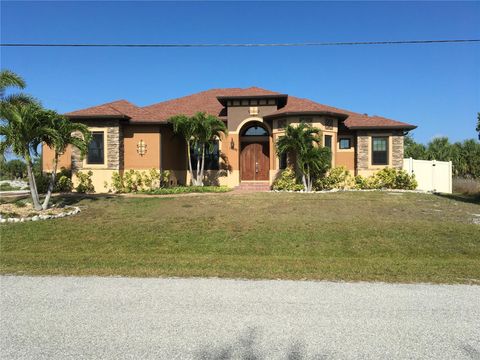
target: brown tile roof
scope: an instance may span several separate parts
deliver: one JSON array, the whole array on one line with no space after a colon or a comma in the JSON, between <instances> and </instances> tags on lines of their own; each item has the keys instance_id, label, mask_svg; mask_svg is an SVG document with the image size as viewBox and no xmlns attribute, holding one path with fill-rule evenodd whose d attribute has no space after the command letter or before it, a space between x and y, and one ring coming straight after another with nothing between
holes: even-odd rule
<instances>
[{"instance_id":1,"label":"brown tile roof","mask_svg":"<svg viewBox=\"0 0 480 360\"><path fill-rule=\"evenodd\" d=\"M65 115L73 117L124 117L134 123L149 122L166 122L170 117L180 114L190 116L199 111L203 111L221 118L226 118L226 113L224 108L217 98L251 96L265 96L274 95L285 96L280 93L256 87L248 88L233 88L213 89L143 107L139 107L125 100L121 100L89 108L68 113ZM286 105L265 118L270 118L282 116L289 114L329 114L345 118L344 124L350 129L385 128L412 129L413 125L377 116L369 116L325 105L306 99L289 96Z\"/></svg>"},{"instance_id":2,"label":"brown tile roof","mask_svg":"<svg viewBox=\"0 0 480 360\"><path fill-rule=\"evenodd\" d=\"M154 121L158 118L146 110L131 103L125 100L116 101L96 106L76 111L71 112L64 114L70 117L112 117L127 118L137 122L146 121Z\"/></svg>"},{"instance_id":3,"label":"brown tile roof","mask_svg":"<svg viewBox=\"0 0 480 360\"><path fill-rule=\"evenodd\" d=\"M222 104L218 101L217 97L254 96L277 95L279 93L255 87L245 88L235 88L213 89L166 101L144 107L147 110L155 114L157 117L165 120L175 115L181 114L191 116L200 111L221 117L226 117Z\"/></svg>"}]
</instances>

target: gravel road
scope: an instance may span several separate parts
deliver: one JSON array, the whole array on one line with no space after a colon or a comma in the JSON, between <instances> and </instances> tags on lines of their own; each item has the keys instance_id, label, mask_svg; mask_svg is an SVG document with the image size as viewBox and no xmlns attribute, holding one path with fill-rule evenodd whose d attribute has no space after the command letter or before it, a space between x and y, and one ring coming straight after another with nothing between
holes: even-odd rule
<instances>
[{"instance_id":1,"label":"gravel road","mask_svg":"<svg viewBox=\"0 0 480 360\"><path fill-rule=\"evenodd\" d=\"M4 276L0 278L1 300L0 347L2 359L480 359L480 286L452 285L311 282L303 281L256 281L209 279L158 279L82 277L32 277Z\"/></svg>"}]
</instances>

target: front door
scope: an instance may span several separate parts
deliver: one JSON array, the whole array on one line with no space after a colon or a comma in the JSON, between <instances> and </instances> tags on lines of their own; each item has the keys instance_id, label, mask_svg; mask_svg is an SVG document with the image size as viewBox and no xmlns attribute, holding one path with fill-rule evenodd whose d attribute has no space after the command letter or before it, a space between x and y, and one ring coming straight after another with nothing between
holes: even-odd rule
<instances>
[{"instance_id":1,"label":"front door","mask_svg":"<svg viewBox=\"0 0 480 360\"><path fill-rule=\"evenodd\" d=\"M256 180L260 181L265 180L269 180L269 165L268 146L268 142L264 142L260 143L250 143L242 144L242 149L240 158L241 172L241 180Z\"/></svg>"}]
</instances>

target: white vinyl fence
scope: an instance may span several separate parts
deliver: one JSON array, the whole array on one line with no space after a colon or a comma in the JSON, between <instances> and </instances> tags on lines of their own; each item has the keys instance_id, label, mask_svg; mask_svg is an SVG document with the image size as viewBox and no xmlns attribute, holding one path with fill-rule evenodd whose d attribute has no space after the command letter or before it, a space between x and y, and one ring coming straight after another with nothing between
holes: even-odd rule
<instances>
[{"instance_id":1,"label":"white vinyl fence","mask_svg":"<svg viewBox=\"0 0 480 360\"><path fill-rule=\"evenodd\" d=\"M403 159L403 169L410 174L414 174L418 184L417 190L419 190L448 193L452 193L452 162L429 160L415 160L411 158Z\"/></svg>"}]
</instances>

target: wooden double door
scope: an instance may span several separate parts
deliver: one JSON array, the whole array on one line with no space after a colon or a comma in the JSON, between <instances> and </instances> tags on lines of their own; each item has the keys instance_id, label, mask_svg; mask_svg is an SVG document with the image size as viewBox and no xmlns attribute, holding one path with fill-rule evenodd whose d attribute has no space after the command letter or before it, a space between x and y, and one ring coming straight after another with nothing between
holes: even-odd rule
<instances>
[{"instance_id":1,"label":"wooden double door","mask_svg":"<svg viewBox=\"0 0 480 360\"><path fill-rule=\"evenodd\" d=\"M260 181L269 180L269 142L251 142L249 143L243 143L241 147L240 164L240 168L241 180Z\"/></svg>"}]
</instances>

